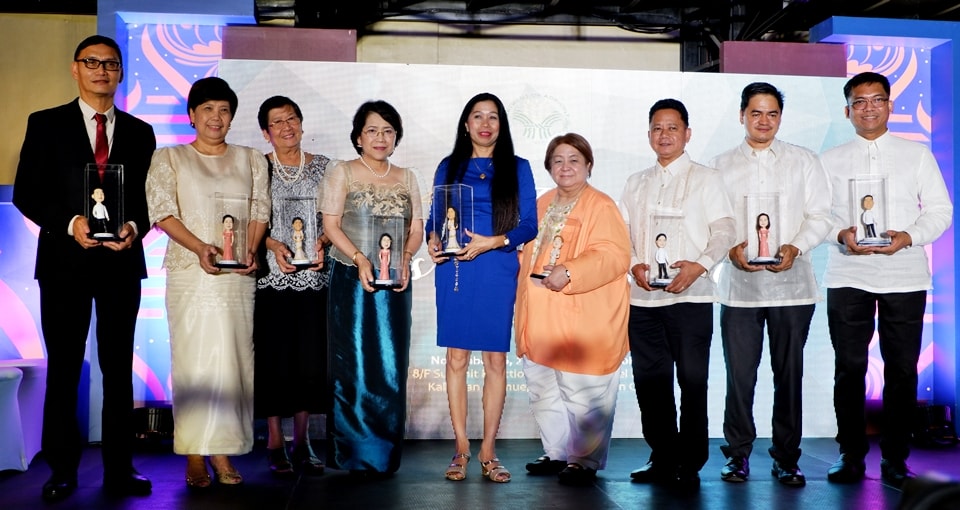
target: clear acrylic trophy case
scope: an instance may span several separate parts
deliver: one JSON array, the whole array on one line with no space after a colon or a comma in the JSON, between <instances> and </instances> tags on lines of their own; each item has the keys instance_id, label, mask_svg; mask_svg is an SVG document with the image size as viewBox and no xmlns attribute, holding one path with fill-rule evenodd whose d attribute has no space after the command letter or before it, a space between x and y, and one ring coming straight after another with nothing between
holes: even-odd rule
<instances>
[{"instance_id":1,"label":"clear acrylic trophy case","mask_svg":"<svg viewBox=\"0 0 960 510\"><path fill-rule=\"evenodd\" d=\"M371 245L364 250L364 254L373 265L374 287L379 288L396 288L402 286L401 277L406 230L403 217L391 216L372 216L368 228L368 234L367 238L371 240Z\"/></svg>"},{"instance_id":2,"label":"clear acrylic trophy case","mask_svg":"<svg viewBox=\"0 0 960 510\"><path fill-rule=\"evenodd\" d=\"M745 215L742 219L741 231L746 234L747 245L745 254L750 265L775 265L780 263L781 259L777 255L782 244L781 213L781 196L777 193L765 193L763 194L753 194L745 196Z\"/></svg>"},{"instance_id":3,"label":"clear acrylic trophy case","mask_svg":"<svg viewBox=\"0 0 960 510\"><path fill-rule=\"evenodd\" d=\"M88 237L103 242L116 241L120 240L119 234L125 222L123 206L124 202L123 195L123 165L113 164L99 165L95 163L86 164L84 175L84 215L88 222L89 232Z\"/></svg>"},{"instance_id":4,"label":"clear acrylic trophy case","mask_svg":"<svg viewBox=\"0 0 960 510\"><path fill-rule=\"evenodd\" d=\"M856 234L857 244L863 246L889 246L892 242L886 232L889 228L889 207L887 181L886 175L874 175L859 175L850 181L850 224L857 227Z\"/></svg>"},{"instance_id":5,"label":"clear acrylic trophy case","mask_svg":"<svg viewBox=\"0 0 960 510\"><path fill-rule=\"evenodd\" d=\"M650 214L647 222L644 259L649 266L648 277L648 283L651 287L660 288L668 286L679 271L679 269L669 267L679 259L684 244L683 225L684 216L680 210L665 210L661 209Z\"/></svg>"},{"instance_id":6,"label":"clear acrylic trophy case","mask_svg":"<svg viewBox=\"0 0 960 510\"><path fill-rule=\"evenodd\" d=\"M243 269L249 267L246 263L248 226L249 222L249 196L245 194L214 193L214 217L210 232L214 233L210 243L218 247L220 251L215 267L229 269Z\"/></svg>"},{"instance_id":7,"label":"clear acrylic trophy case","mask_svg":"<svg viewBox=\"0 0 960 510\"><path fill-rule=\"evenodd\" d=\"M293 197L281 199L280 213L279 218L275 218L271 230L272 237L281 241L289 248L292 256L287 258L288 263L300 269L315 267L319 265L317 253L318 233L319 232L315 197L303 196L305 197Z\"/></svg>"},{"instance_id":8,"label":"clear acrylic trophy case","mask_svg":"<svg viewBox=\"0 0 960 510\"><path fill-rule=\"evenodd\" d=\"M441 243L441 254L453 254L459 252L470 240L465 234L465 230L473 231L473 211L473 190L471 186L463 184L455 184L451 185L439 185L434 187L433 191L432 212L434 233Z\"/></svg>"}]
</instances>

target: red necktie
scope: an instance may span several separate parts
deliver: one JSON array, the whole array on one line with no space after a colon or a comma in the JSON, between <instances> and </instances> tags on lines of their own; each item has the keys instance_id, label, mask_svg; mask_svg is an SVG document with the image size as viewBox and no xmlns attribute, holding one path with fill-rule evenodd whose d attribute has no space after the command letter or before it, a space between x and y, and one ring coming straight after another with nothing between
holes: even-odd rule
<instances>
[{"instance_id":1,"label":"red necktie","mask_svg":"<svg viewBox=\"0 0 960 510\"><path fill-rule=\"evenodd\" d=\"M95 146L95 159L98 166L99 176L102 182L105 174L105 165L107 164L109 153L109 145L106 133L106 124L107 116L96 112L95 117L97 122Z\"/></svg>"}]
</instances>

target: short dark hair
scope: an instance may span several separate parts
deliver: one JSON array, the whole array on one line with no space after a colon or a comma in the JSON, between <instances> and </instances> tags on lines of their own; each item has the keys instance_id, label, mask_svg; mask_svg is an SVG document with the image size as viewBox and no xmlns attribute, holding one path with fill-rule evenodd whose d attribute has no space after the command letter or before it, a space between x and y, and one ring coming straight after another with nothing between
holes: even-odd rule
<instances>
[{"instance_id":1,"label":"short dark hair","mask_svg":"<svg viewBox=\"0 0 960 510\"><path fill-rule=\"evenodd\" d=\"M686 127L689 127L689 118L687 110L682 102L675 99L670 98L657 100L649 110L648 123L651 122L656 112L661 110L672 109L679 113L683 122Z\"/></svg>"},{"instance_id":2,"label":"short dark hair","mask_svg":"<svg viewBox=\"0 0 960 510\"><path fill-rule=\"evenodd\" d=\"M367 116L371 113L376 113L382 117L396 131L395 146L399 145L402 138L403 132L402 121L400 115L394 107L385 101L381 100L364 102L358 109L353 119L353 126L350 136L351 144L358 154L362 154L362 148L357 145L357 139L361 134L366 121Z\"/></svg>"},{"instance_id":3,"label":"short dark hair","mask_svg":"<svg viewBox=\"0 0 960 510\"><path fill-rule=\"evenodd\" d=\"M231 116L235 116L238 105L238 97L226 81L218 77L208 77L197 80L192 86L188 95L188 112L194 110L200 105L208 101L228 101L231 112Z\"/></svg>"},{"instance_id":4,"label":"short dark hair","mask_svg":"<svg viewBox=\"0 0 960 510\"><path fill-rule=\"evenodd\" d=\"M294 101L287 97L278 95L266 99L260 106L258 113L258 122L261 129L266 131L268 128L268 124L269 112L274 109L281 108L290 105L301 122L303 118L301 109Z\"/></svg>"},{"instance_id":5,"label":"short dark hair","mask_svg":"<svg viewBox=\"0 0 960 510\"><path fill-rule=\"evenodd\" d=\"M581 153L588 164L593 165L594 159L592 149L588 141L583 136L576 133L565 133L567 134L557 136L550 141L546 150L544 162L545 168L549 171L551 167L551 158L553 153L559 145L566 144L571 146ZM593 173L591 168L590 173Z\"/></svg>"},{"instance_id":6,"label":"short dark hair","mask_svg":"<svg viewBox=\"0 0 960 510\"><path fill-rule=\"evenodd\" d=\"M849 101L850 100L853 88L866 84L879 83L883 88L888 97L891 92L890 82L886 76L873 72L862 72L849 79L844 86L843 91L845 100Z\"/></svg>"},{"instance_id":7,"label":"short dark hair","mask_svg":"<svg viewBox=\"0 0 960 510\"><path fill-rule=\"evenodd\" d=\"M122 67L123 61L123 57L120 48L114 39L101 35L94 35L88 37L79 43L75 51L74 60L78 59L83 49L95 45L103 44L109 47L115 51Z\"/></svg>"},{"instance_id":8,"label":"short dark hair","mask_svg":"<svg viewBox=\"0 0 960 510\"><path fill-rule=\"evenodd\" d=\"M742 91L741 95L740 112L744 112L751 98L757 95L772 95L777 101L779 110L783 111L783 103L784 99L781 91L771 84L764 82L755 82L747 85Z\"/></svg>"}]
</instances>

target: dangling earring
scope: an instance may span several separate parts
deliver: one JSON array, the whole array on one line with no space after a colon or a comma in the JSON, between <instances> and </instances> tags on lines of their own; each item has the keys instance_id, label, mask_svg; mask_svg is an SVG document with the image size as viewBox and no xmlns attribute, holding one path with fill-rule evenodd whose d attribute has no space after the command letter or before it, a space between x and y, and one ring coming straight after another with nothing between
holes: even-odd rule
<instances>
[{"instance_id":1,"label":"dangling earring","mask_svg":"<svg viewBox=\"0 0 960 510\"><path fill-rule=\"evenodd\" d=\"M194 122L190 122L190 126L191 128L195 128L196 127Z\"/></svg>"}]
</instances>

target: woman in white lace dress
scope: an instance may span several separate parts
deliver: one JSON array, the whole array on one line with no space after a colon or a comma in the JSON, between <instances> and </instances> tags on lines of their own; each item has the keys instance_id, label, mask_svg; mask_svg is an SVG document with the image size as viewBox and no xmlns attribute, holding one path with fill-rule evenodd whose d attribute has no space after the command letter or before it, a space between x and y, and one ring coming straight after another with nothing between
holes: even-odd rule
<instances>
[{"instance_id":1,"label":"woman in white lace dress","mask_svg":"<svg viewBox=\"0 0 960 510\"><path fill-rule=\"evenodd\" d=\"M170 335L174 425L174 452L187 456L186 485L195 488L209 487L211 481L203 458L207 456L220 484L239 484L243 480L227 456L248 453L253 446L253 313L256 263L255 250L263 236L270 213L266 159L252 148L226 144L225 139L237 107L237 96L223 79L210 77L196 81L188 94L188 111L192 126L196 129L196 139L189 144L163 148L155 152L147 178L146 187L150 220L170 237L164 262L166 273L166 305ZM244 195L249 199L249 223L234 228L246 228L246 243L234 247L236 259L249 267L225 272L215 266L222 234L221 219L213 196L216 192Z\"/></svg>"}]
</instances>

